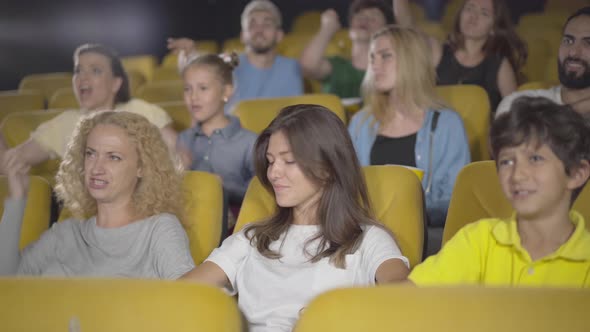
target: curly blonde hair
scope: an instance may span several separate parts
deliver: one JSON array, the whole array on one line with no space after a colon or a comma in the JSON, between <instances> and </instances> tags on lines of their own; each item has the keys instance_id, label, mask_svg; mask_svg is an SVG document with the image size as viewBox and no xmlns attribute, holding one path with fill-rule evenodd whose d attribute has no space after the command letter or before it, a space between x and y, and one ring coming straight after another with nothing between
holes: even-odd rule
<instances>
[{"instance_id":1,"label":"curly blonde hair","mask_svg":"<svg viewBox=\"0 0 590 332\"><path fill-rule=\"evenodd\" d=\"M97 214L97 205L95 200L89 193L86 187L84 177L84 164L87 139L91 131L98 125L113 125L124 129L130 139L136 146L142 175L137 184L132 199L135 211L144 218L150 216L166 212L176 215L180 220L184 219L183 206L182 173L165 143L158 128L152 124L144 116L122 111L107 111L94 113L79 121L70 141L56 177L57 184L55 189L58 198L71 213L77 218L85 219Z\"/></svg>"}]
</instances>

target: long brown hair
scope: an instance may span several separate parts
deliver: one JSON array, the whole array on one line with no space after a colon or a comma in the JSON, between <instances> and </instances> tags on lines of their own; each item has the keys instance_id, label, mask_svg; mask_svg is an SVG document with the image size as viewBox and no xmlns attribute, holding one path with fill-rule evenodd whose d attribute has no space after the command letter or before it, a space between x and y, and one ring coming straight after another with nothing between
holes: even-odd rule
<instances>
[{"instance_id":1,"label":"long brown hair","mask_svg":"<svg viewBox=\"0 0 590 332\"><path fill-rule=\"evenodd\" d=\"M492 32L488 37L484 45L482 50L485 55L497 55L507 58L519 81L523 80L521 70L525 63L528 55L526 44L518 35L511 20L509 11L504 0L492 0L493 8L493 19ZM467 1L464 1L463 5L456 15L452 32L450 33L447 41L453 51L463 49L465 40L460 27L461 14L465 7Z\"/></svg>"},{"instance_id":2,"label":"long brown hair","mask_svg":"<svg viewBox=\"0 0 590 332\"><path fill-rule=\"evenodd\" d=\"M313 253L306 252L310 257L310 262L316 262L326 257L330 257L330 262L340 268L345 268L345 255L355 252L362 239L362 225L378 225L373 218L373 213L369 200L365 180L350 137L344 124L334 113L322 106L316 105L301 104L285 107L260 135L255 145L255 157L256 174L266 189L272 193L273 189L267 176L268 162L266 155L270 138L274 133L281 132L287 137L296 162L305 176L312 182L322 188L323 193L317 205L316 215L319 223L319 232L305 243L305 247L315 241L320 240L317 252ZM283 233L287 232L294 218L293 207L277 207L277 213L263 222L250 224L245 231L251 242L263 256L272 259L279 259L281 254L270 249L270 244L278 240Z\"/></svg>"}]
</instances>

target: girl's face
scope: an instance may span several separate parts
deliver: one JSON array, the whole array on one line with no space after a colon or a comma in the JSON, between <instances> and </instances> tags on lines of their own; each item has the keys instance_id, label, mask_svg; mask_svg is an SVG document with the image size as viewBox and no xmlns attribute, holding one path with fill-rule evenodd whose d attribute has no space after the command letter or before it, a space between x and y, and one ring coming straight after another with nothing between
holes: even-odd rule
<instances>
[{"instance_id":1,"label":"girl's face","mask_svg":"<svg viewBox=\"0 0 590 332\"><path fill-rule=\"evenodd\" d=\"M232 85L224 84L219 76L214 69L206 65L197 65L187 68L184 74L184 100L186 105L194 120L199 123L204 123L218 116L224 116L224 104L230 98L233 91Z\"/></svg>"},{"instance_id":2,"label":"girl's face","mask_svg":"<svg viewBox=\"0 0 590 332\"><path fill-rule=\"evenodd\" d=\"M486 40L493 31L494 17L494 9L492 0L467 0L460 15L460 29L462 34L468 39Z\"/></svg>"},{"instance_id":3,"label":"girl's face","mask_svg":"<svg viewBox=\"0 0 590 332\"><path fill-rule=\"evenodd\" d=\"M384 35L374 40L371 44L369 58L370 56L370 65L369 69L373 77L375 89L380 92L390 92L394 87L396 82L397 66L396 52L393 47L391 40L388 36Z\"/></svg>"},{"instance_id":4,"label":"girl's face","mask_svg":"<svg viewBox=\"0 0 590 332\"><path fill-rule=\"evenodd\" d=\"M110 60L105 56L98 53L89 52L79 55L74 65L73 88L81 109L88 110L113 109L114 105L114 99L122 83L122 78L113 76Z\"/></svg>"}]
</instances>

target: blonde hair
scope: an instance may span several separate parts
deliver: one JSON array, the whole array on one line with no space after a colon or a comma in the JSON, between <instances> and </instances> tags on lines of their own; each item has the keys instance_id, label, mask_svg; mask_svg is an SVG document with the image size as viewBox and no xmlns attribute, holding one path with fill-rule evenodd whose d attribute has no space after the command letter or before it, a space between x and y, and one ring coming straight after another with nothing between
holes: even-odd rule
<instances>
[{"instance_id":1,"label":"blonde hair","mask_svg":"<svg viewBox=\"0 0 590 332\"><path fill-rule=\"evenodd\" d=\"M394 89L388 93L377 91L374 85L373 73L369 67L362 83L362 92L366 105L377 121L381 122L385 120L389 106L389 93L393 93L401 105L418 109L437 108L444 106L437 96L435 91L436 75L432 58L432 54L425 35L411 28L407 28L394 25L390 25L375 33L370 40L373 44L378 37L388 37L395 51L396 65L396 81Z\"/></svg>"},{"instance_id":2,"label":"blonde hair","mask_svg":"<svg viewBox=\"0 0 590 332\"><path fill-rule=\"evenodd\" d=\"M121 111L106 111L94 113L82 119L77 125L69 144L56 176L57 184L55 190L59 199L64 205L76 218L83 219L96 215L97 211L96 201L89 193L86 187L84 177L84 163L88 135L98 125L113 125L123 129L136 147L142 175L137 184L132 199L135 212L140 214L143 218L162 213L171 213L183 220L182 170L176 164L157 127L152 124L144 117L140 115Z\"/></svg>"},{"instance_id":3,"label":"blonde hair","mask_svg":"<svg viewBox=\"0 0 590 332\"><path fill-rule=\"evenodd\" d=\"M258 11L265 11L270 13L274 17L277 28L281 29L282 25L282 17L280 11L276 5L272 2L268 0L253 0L245 7L241 15L241 22L242 30L245 30L248 24L249 18L252 13Z\"/></svg>"}]
</instances>

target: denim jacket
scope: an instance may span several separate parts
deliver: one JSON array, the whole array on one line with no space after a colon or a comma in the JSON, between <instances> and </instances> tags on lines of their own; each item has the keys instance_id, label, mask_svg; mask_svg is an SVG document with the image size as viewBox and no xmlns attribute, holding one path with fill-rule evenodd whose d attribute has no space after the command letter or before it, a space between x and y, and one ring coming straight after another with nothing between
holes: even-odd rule
<instances>
[{"instance_id":1,"label":"denim jacket","mask_svg":"<svg viewBox=\"0 0 590 332\"><path fill-rule=\"evenodd\" d=\"M435 225L440 225L444 223L454 184L458 173L464 166L470 162L470 152L467 138L462 119L454 111L447 109L439 110L440 115L430 143L431 127L435 110L427 110L424 122L417 134L415 149L416 167L425 171L422 184L425 193L426 209L430 222ZM378 131L379 124L368 110L364 109L355 114L351 120L349 130L357 155L362 166L370 165L370 153ZM374 120L374 125L370 125Z\"/></svg>"}]
</instances>

